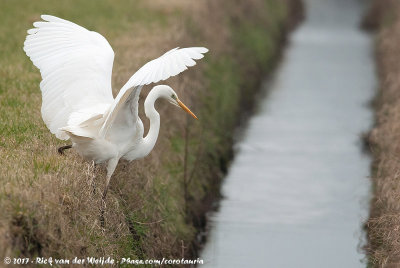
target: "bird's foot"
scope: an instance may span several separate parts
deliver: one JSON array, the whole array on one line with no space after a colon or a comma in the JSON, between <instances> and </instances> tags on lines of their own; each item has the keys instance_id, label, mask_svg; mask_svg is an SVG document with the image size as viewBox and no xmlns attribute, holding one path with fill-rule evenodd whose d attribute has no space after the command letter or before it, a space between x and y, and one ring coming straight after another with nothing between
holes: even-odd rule
<instances>
[{"instance_id":1,"label":"bird's foot","mask_svg":"<svg viewBox=\"0 0 400 268\"><path fill-rule=\"evenodd\" d=\"M72 148L72 145L67 145L65 146L59 147L57 150L60 155L64 155L64 150L66 150Z\"/></svg>"}]
</instances>

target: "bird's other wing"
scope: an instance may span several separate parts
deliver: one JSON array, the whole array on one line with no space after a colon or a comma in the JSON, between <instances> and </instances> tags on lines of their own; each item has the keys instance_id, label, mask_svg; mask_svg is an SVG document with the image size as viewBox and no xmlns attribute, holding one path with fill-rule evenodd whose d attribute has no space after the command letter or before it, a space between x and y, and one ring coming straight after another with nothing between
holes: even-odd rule
<instances>
[{"instance_id":1,"label":"bird's other wing","mask_svg":"<svg viewBox=\"0 0 400 268\"><path fill-rule=\"evenodd\" d=\"M41 73L42 79L40 86L42 94L42 106L41 110L43 119L50 131L60 139L66 139L70 137L59 128L67 126L72 114L76 123L86 120L95 113L104 113L114 101L111 86L111 77L114 58L114 52L105 38L96 32L90 31L72 22L48 15L40 16L45 21L38 21L33 24L35 28L28 30L28 34L24 43L24 50ZM86 116L82 111L92 106L91 113ZM81 118L76 117L80 112Z\"/></svg>"},{"instance_id":2,"label":"bird's other wing","mask_svg":"<svg viewBox=\"0 0 400 268\"><path fill-rule=\"evenodd\" d=\"M204 57L204 53L208 52L208 49L203 47L190 47L188 48L175 48L167 52L158 58L147 63L136 72L121 89L110 109L110 111L100 132L100 135L105 136L112 125L118 113L125 103L133 98L134 98L136 102L132 101L132 105L134 105L133 110L136 111L134 120L137 121L137 109L138 105L137 102L142 86L168 79L169 77L174 76L184 71L190 67L196 65L195 61Z\"/></svg>"}]
</instances>

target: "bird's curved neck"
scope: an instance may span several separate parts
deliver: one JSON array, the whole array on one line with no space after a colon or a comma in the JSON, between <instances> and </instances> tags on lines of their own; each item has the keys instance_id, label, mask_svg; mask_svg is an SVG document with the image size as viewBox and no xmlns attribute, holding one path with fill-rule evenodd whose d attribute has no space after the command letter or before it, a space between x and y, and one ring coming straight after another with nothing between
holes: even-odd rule
<instances>
[{"instance_id":1,"label":"bird's curved neck","mask_svg":"<svg viewBox=\"0 0 400 268\"><path fill-rule=\"evenodd\" d=\"M143 142L143 152L144 156L148 155L154 147L158 137L160 128L160 116L158 112L156 110L154 106L155 102L159 97L159 95L156 91L152 90L151 90L145 101L144 105L146 117L149 119L150 123L150 127L147 135L144 137Z\"/></svg>"}]
</instances>

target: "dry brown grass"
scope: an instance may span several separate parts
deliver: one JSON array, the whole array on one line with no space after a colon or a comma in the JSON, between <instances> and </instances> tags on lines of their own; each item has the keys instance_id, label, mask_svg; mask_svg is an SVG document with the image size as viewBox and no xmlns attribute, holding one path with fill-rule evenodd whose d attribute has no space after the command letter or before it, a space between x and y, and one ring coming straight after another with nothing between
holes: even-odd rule
<instances>
[{"instance_id":1,"label":"dry brown grass","mask_svg":"<svg viewBox=\"0 0 400 268\"><path fill-rule=\"evenodd\" d=\"M369 244L367 249L370 257L371 266L378 267L400 267L400 147L400 23L400 6L397 1L387 0L374 1L371 11L368 16L365 25L379 27L377 42L377 58L380 77L380 91L376 101L376 125L370 135L370 141L375 160L373 168L373 191L374 195L371 205L370 219L367 223L367 229Z\"/></svg>"},{"instance_id":2,"label":"dry brown grass","mask_svg":"<svg viewBox=\"0 0 400 268\"><path fill-rule=\"evenodd\" d=\"M95 5L90 1L57 2L43 0L39 2L6 2L0 13L6 22L0 26L0 41L4 50L0 52L0 119L0 261L5 256L47 256L68 258L78 256L104 256L146 258L195 256L195 227L203 224L204 212L210 203L210 196L214 195L229 156L233 128L238 118L236 112L245 83L236 76L244 76L254 84L260 78L255 74L252 59L257 58L258 48L242 40L243 29L259 29L251 37L258 38L261 33L269 38L260 42L272 42L276 46L269 48L272 56L279 49L276 45L286 26L291 0L188 1L184 0L160 1L122 1L117 4L110 0L97 1ZM100 228L99 217L101 192L104 186L104 168L84 162L75 152L69 150L65 157L57 155L56 148L63 144L52 136L41 121L40 112L41 95L38 86L41 77L21 50L26 28L38 18L40 13L48 13L64 17L102 33L108 39L116 53L113 76L113 88L118 90L137 68L147 61L176 46L207 46L211 51L205 60L182 75L167 82L200 117L200 122L194 122L170 105L160 102L157 108L162 115L161 132L155 149L147 158L129 163L121 161L112 179L105 214L106 228ZM184 162L186 158L186 174L194 174L184 198ZM263 64L267 66L272 58L263 56ZM185 141L185 132L188 128L190 137ZM150 89L144 89L143 100ZM185 142L189 153L185 156Z\"/></svg>"}]
</instances>

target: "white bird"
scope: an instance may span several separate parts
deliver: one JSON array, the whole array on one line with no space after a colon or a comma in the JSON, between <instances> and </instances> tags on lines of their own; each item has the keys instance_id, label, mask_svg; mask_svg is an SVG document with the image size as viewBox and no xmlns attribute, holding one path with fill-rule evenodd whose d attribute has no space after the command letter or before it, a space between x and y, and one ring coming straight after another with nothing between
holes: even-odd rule
<instances>
[{"instance_id":1,"label":"white bird","mask_svg":"<svg viewBox=\"0 0 400 268\"><path fill-rule=\"evenodd\" d=\"M204 47L176 48L169 51L160 57L147 63L135 73L121 89L114 100L112 93L111 79L114 56L113 50L105 38L97 32L90 31L72 22L56 17L48 15L41 15L42 20L33 24L35 28L28 30L28 34L24 43L24 50L41 73L42 79L40 86L42 94L42 104L41 111L43 120L50 131L62 140L71 139L72 145L59 148L59 152L72 147L84 158L95 163L107 163L106 186L103 195L103 201L106 196L110 180L120 158L131 161L147 156L155 145L159 133L160 123L160 116L154 107L155 101L160 98L164 99L175 105L180 107L195 118L197 118L179 99L174 90L166 85L155 86L149 93L145 101L144 106L146 116L150 121L150 127L147 136L143 137L144 131L143 124L138 115L138 102L141 89L145 85L167 79L180 73L197 63L193 60L201 59L208 50Z\"/></svg>"}]
</instances>

